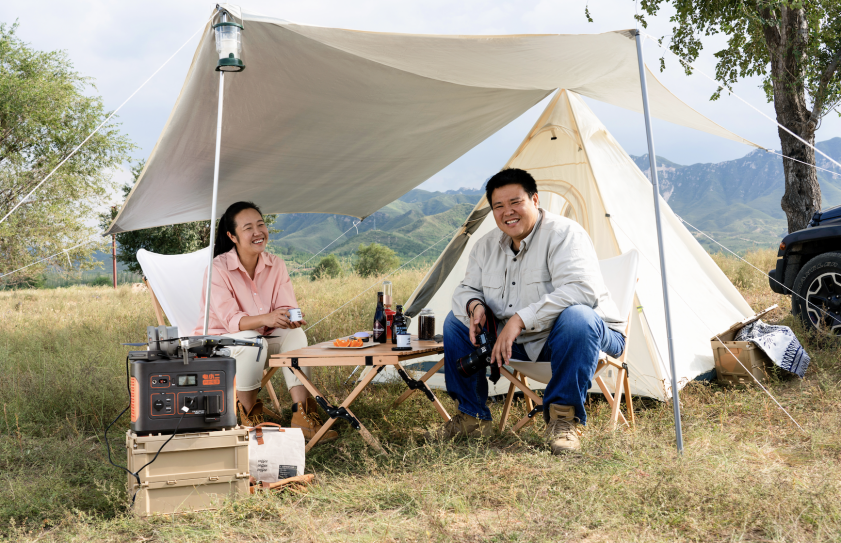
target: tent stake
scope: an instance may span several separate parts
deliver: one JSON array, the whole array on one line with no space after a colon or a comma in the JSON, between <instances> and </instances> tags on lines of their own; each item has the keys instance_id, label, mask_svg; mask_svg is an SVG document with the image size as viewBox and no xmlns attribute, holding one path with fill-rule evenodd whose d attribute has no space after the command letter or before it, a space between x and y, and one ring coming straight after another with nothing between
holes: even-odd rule
<instances>
[{"instance_id":1,"label":"tent stake","mask_svg":"<svg viewBox=\"0 0 841 543\"><path fill-rule=\"evenodd\" d=\"M666 272L659 200L659 186L648 99L645 66L642 54L642 44L640 31L636 31L636 42L639 67L641 88L651 175L651 180L653 187L655 215L659 254L668 346L668 351L671 376L671 383L674 417L677 450L682 455L683 451L683 441L681 423L680 405L675 363Z\"/></svg>"},{"instance_id":2,"label":"tent stake","mask_svg":"<svg viewBox=\"0 0 841 543\"><path fill-rule=\"evenodd\" d=\"M208 335L209 320L210 300L211 295L213 251L215 238L218 187L221 140L221 135L223 111L224 77L225 71L219 71L218 115L217 120L217 129L215 151L214 172L210 226L210 237L209 241L210 251L209 261L207 271L207 276L204 315L203 335Z\"/></svg>"}]
</instances>

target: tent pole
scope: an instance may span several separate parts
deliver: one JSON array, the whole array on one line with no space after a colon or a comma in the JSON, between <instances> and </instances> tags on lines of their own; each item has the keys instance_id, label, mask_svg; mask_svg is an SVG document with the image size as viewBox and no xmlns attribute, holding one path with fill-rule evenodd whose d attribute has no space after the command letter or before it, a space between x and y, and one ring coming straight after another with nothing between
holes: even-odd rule
<instances>
[{"instance_id":1,"label":"tent pole","mask_svg":"<svg viewBox=\"0 0 841 543\"><path fill-rule=\"evenodd\" d=\"M210 251L207 275L204 315L203 335L208 335L212 274L213 250L216 232L216 218L219 174L221 139L223 111L224 77L225 72L220 70L219 75L218 109L214 169L210 226L210 237L209 241Z\"/></svg>"},{"instance_id":2,"label":"tent pole","mask_svg":"<svg viewBox=\"0 0 841 543\"><path fill-rule=\"evenodd\" d=\"M668 344L668 351L671 375L671 383L674 417L677 450L682 455L683 447L679 394L676 372L668 292L663 240L661 222L659 186L648 99L645 66L642 54L642 44L640 31L636 31L636 42L639 67L641 88L649 156L651 177L653 188L655 216L664 304Z\"/></svg>"}]
</instances>

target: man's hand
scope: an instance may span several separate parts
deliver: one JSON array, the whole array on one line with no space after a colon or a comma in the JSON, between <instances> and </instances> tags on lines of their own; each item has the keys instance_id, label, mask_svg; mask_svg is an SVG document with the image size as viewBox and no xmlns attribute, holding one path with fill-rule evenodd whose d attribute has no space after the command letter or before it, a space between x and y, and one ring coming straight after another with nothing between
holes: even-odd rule
<instances>
[{"instance_id":1,"label":"man's hand","mask_svg":"<svg viewBox=\"0 0 841 543\"><path fill-rule=\"evenodd\" d=\"M495 363L500 367L508 363L512 355L512 346L515 340L520 334L524 327L524 323L519 315L515 313L513 317L509 319L502 331L498 335L491 357L491 364Z\"/></svg>"},{"instance_id":2,"label":"man's hand","mask_svg":"<svg viewBox=\"0 0 841 543\"><path fill-rule=\"evenodd\" d=\"M486 322L485 308L483 304L476 302L473 304L472 317L470 317L469 336L471 344L476 345L478 335L482 333L482 329Z\"/></svg>"},{"instance_id":3,"label":"man's hand","mask_svg":"<svg viewBox=\"0 0 841 543\"><path fill-rule=\"evenodd\" d=\"M269 328L294 329L298 328L308 323L304 320L302 320L295 322L291 321L289 317L289 312L288 308L280 308L265 315L265 326Z\"/></svg>"}]
</instances>

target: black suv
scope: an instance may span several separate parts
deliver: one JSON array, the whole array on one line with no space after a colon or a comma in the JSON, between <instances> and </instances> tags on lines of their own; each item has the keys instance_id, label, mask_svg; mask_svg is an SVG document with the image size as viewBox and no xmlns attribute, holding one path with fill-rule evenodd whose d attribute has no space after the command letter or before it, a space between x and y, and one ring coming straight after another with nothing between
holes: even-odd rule
<instances>
[{"instance_id":1,"label":"black suv","mask_svg":"<svg viewBox=\"0 0 841 543\"><path fill-rule=\"evenodd\" d=\"M841 205L815 214L806 228L789 234L780 243L776 268L769 271L770 286L773 291L782 294L792 294L792 313L800 317L806 325L818 330L841 334Z\"/></svg>"}]
</instances>

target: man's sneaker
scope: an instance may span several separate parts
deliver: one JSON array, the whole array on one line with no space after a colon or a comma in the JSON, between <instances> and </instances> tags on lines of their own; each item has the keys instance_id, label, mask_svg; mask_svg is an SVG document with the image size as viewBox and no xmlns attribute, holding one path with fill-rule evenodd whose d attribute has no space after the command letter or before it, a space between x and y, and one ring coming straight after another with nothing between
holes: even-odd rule
<instances>
[{"instance_id":1,"label":"man's sneaker","mask_svg":"<svg viewBox=\"0 0 841 543\"><path fill-rule=\"evenodd\" d=\"M425 434L427 440L439 439L442 440L449 440L459 436L468 437L490 437L493 432L493 425L492 421L481 420L461 412L458 412L455 416L438 428Z\"/></svg>"},{"instance_id":2,"label":"man's sneaker","mask_svg":"<svg viewBox=\"0 0 841 543\"><path fill-rule=\"evenodd\" d=\"M300 428L307 442L315 436L317 432L321 430L322 424L318 412L317 404L314 398L310 397L304 402L300 402L293 404L292 408L293 412L290 426L293 428ZM338 437L338 433L334 430L329 430L320 438L319 443L331 441Z\"/></svg>"},{"instance_id":3,"label":"man's sneaker","mask_svg":"<svg viewBox=\"0 0 841 543\"><path fill-rule=\"evenodd\" d=\"M555 404L549 405L549 420L546 427L545 436L551 448L552 454L561 454L567 452L579 450L581 446L575 416L574 407Z\"/></svg>"}]
</instances>

